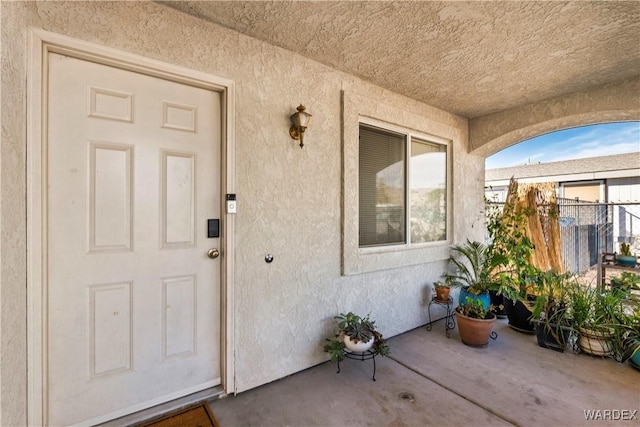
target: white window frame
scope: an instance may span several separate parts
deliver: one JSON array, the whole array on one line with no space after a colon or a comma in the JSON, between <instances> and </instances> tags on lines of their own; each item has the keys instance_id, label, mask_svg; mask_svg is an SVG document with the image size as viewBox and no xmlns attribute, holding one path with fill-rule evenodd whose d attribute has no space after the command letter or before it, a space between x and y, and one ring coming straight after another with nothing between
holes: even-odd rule
<instances>
[{"instance_id":1,"label":"white window frame","mask_svg":"<svg viewBox=\"0 0 640 427\"><path fill-rule=\"evenodd\" d=\"M452 241L456 238L453 227L455 211L453 192L455 187L453 180L453 171L455 148L465 146L468 136L466 128L460 126L454 121L446 121L447 116L441 110L426 108L420 114L406 111L404 105L390 105L375 99L370 99L345 90L342 94L343 99L342 124L343 149L342 158L343 163L342 190L342 275L352 275L448 260L450 255L449 249ZM401 244L359 248L359 171L358 167L359 149L359 132L360 124L365 124L400 133L408 132L421 140L447 144L447 239L443 241L414 244Z\"/></svg>"},{"instance_id":2,"label":"white window frame","mask_svg":"<svg viewBox=\"0 0 640 427\"><path fill-rule=\"evenodd\" d=\"M358 129L362 125L372 128L378 129L383 132L388 131L403 136L405 140L405 163L404 167L405 177L405 186L404 190L405 194L405 243L395 243L373 246L359 246L360 253L375 252L383 252L396 250L400 248L405 249L414 246L429 246L447 244L449 243L451 234L450 229L451 224L449 211L450 205L452 199L450 186L451 176L451 141L437 136L427 134L410 129L367 117L361 117L358 124ZM415 243L411 242L411 165L412 145L413 139L428 143L443 145L446 149L446 171L447 175L446 180L446 204L447 208L446 223L446 238L440 241Z\"/></svg>"}]
</instances>

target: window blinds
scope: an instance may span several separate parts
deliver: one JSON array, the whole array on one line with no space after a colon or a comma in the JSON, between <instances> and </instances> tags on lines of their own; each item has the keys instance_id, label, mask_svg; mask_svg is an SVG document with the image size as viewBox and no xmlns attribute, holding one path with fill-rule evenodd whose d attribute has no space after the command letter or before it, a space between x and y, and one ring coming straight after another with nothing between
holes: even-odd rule
<instances>
[{"instance_id":1,"label":"window blinds","mask_svg":"<svg viewBox=\"0 0 640 427\"><path fill-rule=\"evenodd\" d=\"M368 246L394 244L405 242L405 188L406 184L405 173L406 144L404 135L400 135L368 126L360 125L359 150L359 246Z\"/></svg>"}]
</instances>

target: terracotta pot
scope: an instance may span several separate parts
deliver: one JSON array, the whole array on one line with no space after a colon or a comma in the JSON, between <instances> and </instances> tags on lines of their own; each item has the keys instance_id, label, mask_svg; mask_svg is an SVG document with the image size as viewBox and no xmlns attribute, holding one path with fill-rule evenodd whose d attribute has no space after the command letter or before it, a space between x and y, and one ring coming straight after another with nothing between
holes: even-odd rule
<instances>
[{"instance_id":1,"label":"terracotta pot","mask_svg":"<svg viewBox=\"0 0 640 427\"><path fill-rule=\"evenodd\" d=\"M436 299L436 300L444 302L448 301L448 300L450 293L450 288L440 287L435 287Z\"/></svg>"},{"instance_id":2,"label":"terracotta pot","mask_svg":"<svg viewBox=\"0 0 640 427\"><path fill-rule=\"evenodd\" d=\"M477 319L466 316L456 311L456 315L459 333L461 339L464 344L471 346L483 346L487 345L495 322L496 316L492 313L492 317L489 319Z\"/></svg>"}]
</instances>

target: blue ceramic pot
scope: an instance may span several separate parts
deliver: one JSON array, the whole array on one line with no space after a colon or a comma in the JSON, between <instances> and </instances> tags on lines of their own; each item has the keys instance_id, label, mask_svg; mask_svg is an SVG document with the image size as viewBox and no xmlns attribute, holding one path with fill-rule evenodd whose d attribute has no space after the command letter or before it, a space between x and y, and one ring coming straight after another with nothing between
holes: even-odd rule
<instances>
[{"instance_id":1,"label":"blue ceramic pot","mask_svg":"<svg viewBox=\"0 0 640 427\"><path fill-rule=\"evenodd\" d=\"M630 267L634 267L636 263L637 259L635 256L630 256L616 255L616 262L620 265Z\"/></svg>"},{"instance_id":2,"label":"blue ceramic pot","mask_svg":"<svg viewBox=\"0 0 640 427\"><path fill-rule=\"evenodd\" d=\"M631 364L640 369L640 349L639 349L637 350L636 350L632 357L629 360Z\"/></svg>"},{"instance_id":3,"label":"blue ceramic pot","mask_svg":"<svg viewBox=\"0 0 640 427\"><path fill-rule=\"evenodd\" d=\"M467 291L466 288L461 288L460 291L458 303L462 305L466 302L466 297L470 297L474 300L479 300L482 304L485 309L488 309L490 305L490 297L489 292L482 293L478 295L476 295Z\"/></svg>"}]
</instances>

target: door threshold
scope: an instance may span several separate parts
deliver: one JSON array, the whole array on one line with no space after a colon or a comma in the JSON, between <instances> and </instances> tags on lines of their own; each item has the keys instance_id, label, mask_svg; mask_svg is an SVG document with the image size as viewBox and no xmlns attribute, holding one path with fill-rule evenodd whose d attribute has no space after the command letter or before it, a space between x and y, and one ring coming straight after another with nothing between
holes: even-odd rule
<instances>
[{"instance_id":1,"label":"door threshold","mask_svg":"<svg viewBox=\"0 0 640 427\"><path fill-rule=\"evenodd\" d=\"M208 400L224 397L225 393L221 386L216 386L162 404L122 417L97 425L103 427L113 427L134 426L165 414L171 412Z\"/></svg>"}]
</instances>

